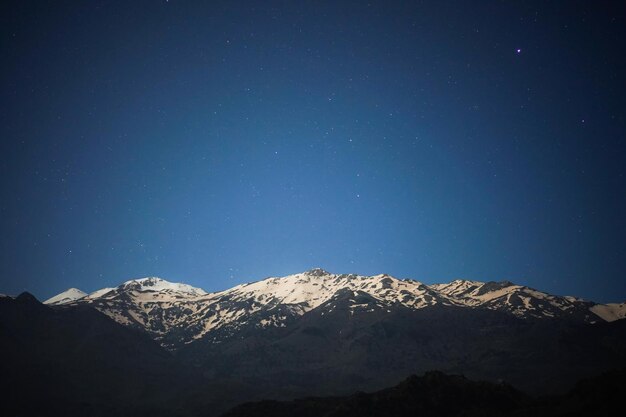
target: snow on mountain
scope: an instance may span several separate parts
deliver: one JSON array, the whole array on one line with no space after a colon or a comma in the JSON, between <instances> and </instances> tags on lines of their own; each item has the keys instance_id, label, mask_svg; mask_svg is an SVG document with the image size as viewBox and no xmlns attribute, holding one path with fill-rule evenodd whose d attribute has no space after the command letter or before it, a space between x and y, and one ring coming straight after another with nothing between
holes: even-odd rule
<instances>
[{"instance_id":1,"label":"snow on mountain","mask_svg":"<svg viewBox=\"0 0 626 417\"><path fill-rule=\"evenodd\" d=\"M88 294L76 288L71 288L43 302L44 304L53 305L60 305L70 303L78 300L83 298Z\"/></svg>"},{"instance_id":2,"label":"snow on mountain","mask_svg":"<svg viewBox=\"0 0 626 417\"><path fill-rule=\"evenodd\" d=\"M213 330L228 328L231 335L242 326L266 327L271 326L284 327L292 318L300 316L324 303L340 290L363 291L386 305L398 304L414 309L419 309L437 304L453 305L448 299L439 295L424 284L411 280L399 280L388 275L364 276L349 274L332 274L318 268L306 272L282 277L272 277L259 281L240 285L225 291L209 295L204 301L211 312L210 318L203 322L204 329L193 338L200 338Z\"/></svg>"},{"instance_id":3,"label":"snow on mountain","mask_svg":"<svg viewBox=\"0 0 626 417\"><path fill-rule=\"evenodd\" d=\"M221 292L207 293L202 289L153 277L130 280L115 288L106 288L87 295L81 291L63 293L45 302L51 304L89 304L122 324L144 330L164 346L172 349L203 338L219 343L223 338L235 336L244 328L284 327L308 312L327 302L338 293L350 292L369 296L373 301L360 306L356 300L349 311L366 313L374 307L387 309L396 306L417 310L437 305L470 308L484 308L506 312L523 319L538 318L566 318L594 323L599 317L608 321L625 317L624 304L601 306L573 297L559 297L506 281L498 282L487 282L456 280L446 284L427 285L410 279L398 279L385 274L370 276L350 274L333 274L318 268L306 272L282 277L270 277L260 281L239 285Z\"/></svg>"},{"instance_id":4,"label":"snow on mountain","mask_svg":"<svg viewBox=\"0 0 626 417\"><path fill-rule=\"evenodd\" d=\"M155 292L171 294L173 297L184 295L198 296L208 294L203 290L186 284L178 283L172 283L157 277L149 277L145 278L129 280L116 289L121 290L141 292Z\"/></svg>"},{"instance_id":5,"label":"snow on mountain","mask_svg":"<svg viewBox=\"0 0 626 417\"><path fill-rule=\"evenodd\" d=\"M598 316L606 321L610 322L626 318L626 302L624 303L613 303L602 305L604 304L598 304L591 307L591 311Z\"/></svg>"},{"instance_id":6,"label":"snow on mountain","mask_svg":"<svg viewBox=\"0 0 626 417\"><path fill-rule=\"evenodd\" d=\"M483 285L484 283L482 282L466 280L458 279L460 280L455 280L449 283L440 284L436 284L430 285L430 289L431 288L440 293L445 294L449 296L457 298L462 296L470 292Z\"/></svg>"},{"instance_id":7,"label":"snow on mountain","mask_svg":"<svg viewBox=\"0 0 626 417\"><path fill-rule=\"evenodd\" d=\"M423 284L412 280L400 280L387 275L380 275L369 277L350 274L332 274L320 269L314 269L308 272L281 277L273 277L260 281L240 285L225 291L209 294L202 290L185 284L173 283L154 277L130 280L113 289L103 289L75 301L81 304L90 304L120 323L148 331L155 339L168 346L191 342L217 330L221 330L221 335L234 334L243 326L264 327L271 326L284 327L289 320L302 315L328 300L340 289L366 292L386 305L399 304L414 309L418 309L437 304L450 305L455 304Z\"/></svg>"},{"instance_id":8,"label":"snow on mountain","mask_svg":"<svg viewBox=\"0 0 626 417\"><path fill-rule=\"evenodd\" d=\"M509 312L520 318L535 318L574 317L587 321L593 321L595 317L589 313L589 308L594 304L575 297L562 297L553 295L524 286L514 284L508 281L492 282L485 282L461 280L455 280L449 283L430 285L433 289L468 307L479 307Z\"/></svg>"},{"instance_id":9,"label":"snow on mountain","mask_svg":"<svg viewBox=\"0 0 626 417\"><path fill-rule=\"evenodd\" d=\"M188 333L187 328L193 329L193 314L196 309L203 304L201 298L208 295L204 290L186 284L170 282L157 277L148 277L127 281L115 288L105 288L94 292L82 298L65 304L89 304L121 324L145 330L157 340L162 341L165 336L171 333L181 332Z\"/></svg>"},{"instance_id":10,"label":"snow on mountain","mask_svg":"<svg viewBox=\"0 0 626 417\"><path fill-rule=\"evenodd\" d=\"M91 293L86 297L89 299L93 299L103 297L107 295L109 293L115 290L115 288L104 288L99 290L98 290Z\"/></svg>"},{"instance_id":11,"label":"snow on mountain","mask_svg":"<svg viewBox=\"0 0 626 417\"><path fill-rule=\"evenodd\" d=\"M385 274L373 276L364 276L349 274L338 275L329 273L321 269L314 269L308 272L282 277L272 277L264 280L238 286L218 294L237 300L251 300L260 304L267 305L287 304L299 306L305 312L310 310L325 302L336 292L340 289L346 288L355 291L365 291L380 300L390 304L397 303L417 309L436 304L452 304L446 297L442 297L424 284L411 280L400 280Z\"/></svg>"}]
</instances>

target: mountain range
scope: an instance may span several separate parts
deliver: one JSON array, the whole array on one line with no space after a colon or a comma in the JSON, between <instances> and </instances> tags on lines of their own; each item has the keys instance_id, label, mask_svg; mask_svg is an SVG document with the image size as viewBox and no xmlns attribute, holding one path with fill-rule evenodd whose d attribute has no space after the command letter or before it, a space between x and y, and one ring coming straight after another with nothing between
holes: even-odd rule
<instances>
[{"instance_id":1,"label":"mountain range","mask_svg":"<svg viewBox=\"0 0 626 417\"><path fill-rule=\"evenodd\" d=\"M354 299L362 297L372 300L373 305L351 301L350 314L371 312L375 309L388 310L397 307L418 310L435 307L455 307L500 311L521 319L562 319L592 324L601 321L612 321L626 317L626 304L600 304L569 296L557 296L506 281L496 282L485 282L458 280L445 284L426 285L411 279L398 279L388 275L364 276L349 274L333 274L317 268L306 272L282 277L274 277L234 287L225 291L210 293L186 284L174 283L155 277L130 280L114 288L104 288L89 294L75 288L71 288L45 301L44 304L56 306L90 305L121 324L144 330L165 347L174 350L201 339L219 343L224 339L236 335L241 328L283 327L329 301L343 292L351 291Z\"/></svg>"},{"instance_id":2,"label":"mountain range","mask_svg":"<svg viewBox=\"0 0 626 417\"><path fill-rule=\"evenodd\" d=\"M304 396L350 395L357 391L372 391L389 387L410 376L436 370L498 384L504 382L532 395L564 392L576 380L626 366L626 309L624 304L600 304L574 297L553 295L509 282L484 282L456 280L446 284L427 285L411 279L399 279L386 275L367 276L329 273L319 268L285 277L273 277L214 293L153 277L129 280L114 288L105 288L88 294L74 287L41 303L27 293L14 297L0 297L0 352L7 391L16 402L14 415L77 415L93 415L93 404L106 415L148 415L213 416L241 402L265 399L287 400ZM142 402L133 401L132 393L142 393ZM34 392L41 401L32 401Z\"/></svg>"}]
</instances>

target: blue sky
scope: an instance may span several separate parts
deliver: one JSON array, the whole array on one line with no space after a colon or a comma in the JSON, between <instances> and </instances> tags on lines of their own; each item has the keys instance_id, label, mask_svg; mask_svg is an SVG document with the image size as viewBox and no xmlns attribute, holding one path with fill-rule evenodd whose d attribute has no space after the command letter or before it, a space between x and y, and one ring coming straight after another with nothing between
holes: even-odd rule
<instances>
[{"instance_id":1,"label":"blue sky","mask_svg":"<svg viewBox=\"0 0 626 417\"><path fill-rule=\"evenodd\" d=\"M626 262L625 103L625 13L614 3L526 2L522 5L490 2L370 2L197 2L173 1L57 3L46 8L28 0L2 8L2 86L0 192L0 292L14 294L27 290L44 299L70 286L90 291L141 276L158 276L213 291L269 276L287 275L319 266L336 273L387 274L433 283L456 279L509 280L554 293L575 295L600 301L626 300Z\"/></svg>"}]
</instances>

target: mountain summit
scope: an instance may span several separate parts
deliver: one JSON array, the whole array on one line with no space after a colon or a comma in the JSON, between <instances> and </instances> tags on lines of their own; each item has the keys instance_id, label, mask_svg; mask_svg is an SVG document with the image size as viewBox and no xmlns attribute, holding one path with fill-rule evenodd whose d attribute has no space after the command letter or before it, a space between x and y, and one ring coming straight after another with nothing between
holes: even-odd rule
<instances>
[{"instance_id":1,"label":"mountain summit","mask_svg":"<svg viewBox=\"0 0 626 417\"><path fill-rule=\"evenodd\" d=\"M119 290L133 291L146 292L146 291L153 292L169 293L175 295L186 294L192 296L198 296L207 294L204 290L185 284L177 283L173 283L157 277L147 277L143 278L130 280L118 287Z\"/></svg>"},{"instance_id":2,"label":"mountain summit","mask_svg":"<svg viewBox=\"0 0 626 417\"><path fill-rule=\"evenodd\" d=\"M76 288L71 288L55 296L50 298L43 303L45 304L54 305L58 305L70 303L80 299L88 295L84 292Z\"/></svg>"}]
</instances>

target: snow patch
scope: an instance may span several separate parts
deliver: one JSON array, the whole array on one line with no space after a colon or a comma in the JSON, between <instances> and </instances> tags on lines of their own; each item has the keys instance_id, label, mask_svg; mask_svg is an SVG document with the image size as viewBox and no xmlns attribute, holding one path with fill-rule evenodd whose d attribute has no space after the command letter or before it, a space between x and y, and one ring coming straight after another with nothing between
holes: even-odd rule
<instances>
[{"instance_id":1,"label":"snow patch","mask_svg":"<svg viewBox=\"0 0 626 417\"><path fill-rule=\"evenodd\" d=\"M626 318L626 303L612 303L608 304L597 304L590 308L591 312L608 322L610 322Z\"/></svg>"}]
</instances>

